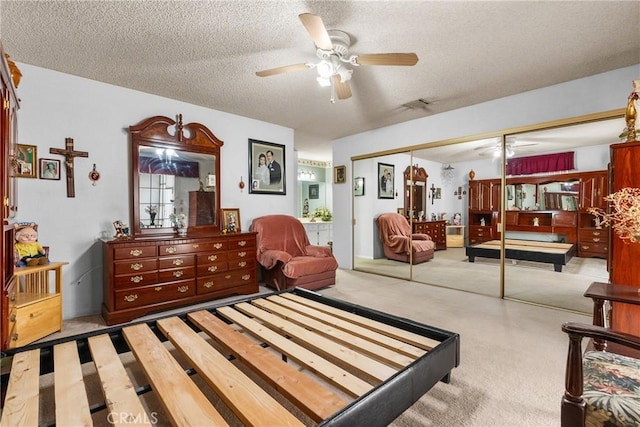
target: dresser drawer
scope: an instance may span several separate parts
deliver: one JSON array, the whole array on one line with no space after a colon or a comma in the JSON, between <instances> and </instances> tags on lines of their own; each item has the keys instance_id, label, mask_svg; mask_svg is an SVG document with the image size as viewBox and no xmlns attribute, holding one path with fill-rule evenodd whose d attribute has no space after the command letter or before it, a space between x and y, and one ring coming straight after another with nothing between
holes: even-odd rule
<instances>
[{"instance_id":1,"label":"dresser drawer","mask_svg":"<svg viewBox=\"0 0 640 427\"><path fill-rule=\"evenodd\" d=\"M158 275L157 271L152 271L150 272L145 272L128 275L124 275L116 276L114 282L115 288L119 289L140 287L143 286L158 283Z\"/></svg>"},{"instance_id":2,"label":"dresser drawer","mask_svg":"<svg viewBox=\"0 0 640 427\"><path fill-rule=\"evenodd\" d=\"M204 276L208 276L208 275L226 271L228 270L228 265L226 259L221 261L211 262L202 265L199 263L197 267L197 277Z\"/></svg>"},{"instance_id":3,"label":"dresser drawer","mask_svg":"<svg viewBox=\"0 0 640 427\"><path fill-rule=\"evenodd\" d=\"M61 330L61 294L54 294L49 297L27 304L20 306L16 306L9 319L11 324L9 329L13 329L13 335L11 335L10 346L15 347L26 345L50 334Z\"/></svg>"},{"instance_id":4,"label":"dresser drawer","mask_svg":"<svg viewBox=\"0 0 640 427\"><path fill-rule=\"evenodd\" d=\"M608 253L608 246L606 242L601 243L587 242L579 242L579 250L585 252L592 252L602 254Z\"/></svg>"},{"instance_id":5,"label":"dresser drawer","mask_svg":"<svg viewBox=\"0 0 640 427\"><path fill-rule=\"evenodd\" d=\"M181 254L191 254L195 252L199 252L209 250L206 244L201 243L185 243L179 244L159 245L158 251L158 255L162 257Z\"/></svg>"},{"instance_id":6,"label":"dresser drawer","mask_svg":"<svg viewBox=\"0 0 640 427\"><path fill-rule=\"evenodd\" d=\"M143 259L129 259L125 261L118 261L114 262L115 275L136 274L134 273L153 271L157 270L157 258L145 258Z\"/></svg>"},{"instance_id":7,"label":"dresser drawer","mask_svg":"<svg viewBox=\"0 0 640 427\"><path fill-rule=\"evenodd\" d=\"M162 270L165 269L185 267L190 267L195 265L195 256L191 255L182 255L184 256L166 257L160 258L158 261L158 269Z\"/></svg>"},{"instance_id":8,"label":"dresser drawer","mask_svg":"<svg viewBox=\"0 0 640 427\"><path fill-rule=\"evenodd\" d=\"M192 279L185 280L134 289L118 291L115 292L115 305L116 309L121 310L132 308L179 299L195 295L196 290L195 281Z\"/></svg>"},{"instance_id":9,"label":"dresser drawer","mask_svg":"<svg viewBox=\"0 0 640 427\"><path fill-rule=\"evenodd\" d=\"M230 270L250 268L255 268L257 261L255 257L249 257L251 258L230 260L228 263L228 269Z\"/></svg>"},{"instance_id":10,"label":"dresser drawer","mask_svg":"<svg viewBox=\"0 0 640 427\"><path fill-rule=\"evenodd\" d=\"M228 257L227 252L206 252L208 253L197 254L197 265L200 266L218 262L226 261Z\"/></svg>"},{"instance_id":11,"label":"dresser drawer","mask_svg":"<svg viewBox=\"0 0 640 427\"><path fill-rule=\"evenodd\" d=\"M229 248L227 248L231 251L242 250L251 248L255 248L256 244L255 237L248 238L246 237L229 238Z\"/></svg>"},{"instance_id":12,"label":"dresser drawer","mask_svg":"<svg viewBox=\"0 0 640 427\"><path fill-rule=\"evenodd\" d=\"M606 242L608 239L608 231L603 229L579 229L579 241L598 242Z\"/></svg>"},{"instance_id":13,"label":"dresser drawer","mask_svg":"<svg viewBox=\"0 0 640 427\"><path fill-rule=\"evenodd\" d=\"M177 280L191 279L195 277L195 267L191 266L192 267L185 267L169 269L159 270L158 273L158 282L162 283L165 282Z\"/></svg>"},{"instance_id":14,"label":"dresser drawer","mask_svg":"<svg viewBox=\"0 0 640 427\"><path fill-rule=\"evenodd\" d=\"M204 294L230 288L236 286L238 286L256 282L256 269L251 269L253 270L239 271L240 270L225 272L227 273L218 274L207 277L198 278L197 289L197 294Z\"/></svg>"},{"instance_id":15,"label":"dresser drawer","mask_svg":"<svg viewBox=\"0 0 640 427\"><path fill-rule=\"evenodd\" d=\"M157 257L157 247L152 245L144 245L146 246L141 246L121 248L114 248L114 260L127 259L136 258L140 258Z\"/></svg>"},{"instance_id":16,"label":"dresser drawer","mask_svg":"<svg viewBox=\"0 0 640 427\"><path fill-rule=\"evenodd\" d=\"M228 259L230 263L234 262L238 260L256 259L256 251L254 247L246 248L234 250L230 250L228 253Z\"/></svg>"}]
</instances>

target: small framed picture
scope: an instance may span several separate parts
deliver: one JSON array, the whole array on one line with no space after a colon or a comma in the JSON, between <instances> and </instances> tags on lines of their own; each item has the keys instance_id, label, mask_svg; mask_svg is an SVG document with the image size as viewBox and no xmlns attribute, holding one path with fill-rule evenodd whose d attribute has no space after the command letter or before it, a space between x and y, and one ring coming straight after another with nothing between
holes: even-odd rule
<instances>
[{"instance_id":1,"label":"small framed picture","mask_svg":"<svg viewBox=\"0 0 640 427\"><path fill-rule=\"evenodd\" d=\"M248 160L249 168L249 180L251 183L249 190L249 194L263 194L286 195L286 171L285 146L278 144L251 139L249 139L249 156Z\"/></svg>"},{"instance_id":2,"label":"small framed picture","mask_svg":"<svg viewBox=\"0 0 640 427\"><path fill-rule=\"evenodd\" d=\"M365 181L364 177L358 177L354 178L354 196L363 196L365 193L365 189L364 184L365 186Z\"/></svg>"},{"instance_id":3,"label":"small framed picture","mask_svg":"<svg viewBox=\"0 0 640 427\"><path fill-rule=\"evenodd\" d=\"M221 208L222 216L222 230L226 232L237 232L241 231L240 213L238 208Z\"/></svg>"},{"instance_id":4,"label":"small framed picture","mask_svg":"<svg viewBox=\"0 0 640 427\"><path fill-rule=\"evenodd\" d=\"M338 184L341 183L346 183L346 166L342 165L343 166L338 166L334 167L334 183Z\"/></svg>"},{"instance_id":5,"label":"small framed picture","mask_svg":"<svg viewBox=\"0 0 640 427\"><path fill-rule=\"evenodd\" d=\"M60 167L61 163L60 160L41 158L39 161L39 179L60 180Z\"/></svg>"},{"instance_id":6,"label":"small framed picture","mask_svg":"<svg viewBox=\"0 0 640 427\"><path fill-rule=\"evenodd\" d=\"M310 184L309 187L308 191L308 195L309 199L319 199L319 184Z\"/></svg>"},{"instance_id":7,"label":"small framed picture","mask_svg":"<svg viewBox=\"0 0 640 427\"><path fill-rule=\"evenodd\" d=\"M31 145L17 144L15 157L17 162L16 169L16 176L24 178L37 178L37 146Z\"/></svg>"},{"instance_id":8,"label":"small framed picture","mask_svg":"<svg viewBox=\"0 0 640 427\"><path fill-rule=\"evenodd\" d=\"M378 199L394 199L394 172L395 166L390 164L378 163Z\"/></svg>"},{"instance_id":9,"label":"small framed picture","mask_svg":"<svg viewBox=\"0 0 640 427\"><path fill-rule=\"evenodd\" d=\"M405 209L403 208L397 208L397 213L403 216L405 216Z\"/></svg>"}]
</instances>

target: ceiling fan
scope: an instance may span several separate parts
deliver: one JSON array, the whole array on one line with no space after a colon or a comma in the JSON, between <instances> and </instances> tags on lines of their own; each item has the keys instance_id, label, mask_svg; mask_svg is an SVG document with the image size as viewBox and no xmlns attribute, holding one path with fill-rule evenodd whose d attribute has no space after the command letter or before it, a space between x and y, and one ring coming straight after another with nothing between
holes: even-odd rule
<instances>
[{"instance_id":1,"label":"ceiling fan","mask_svg":"<svg viewBox=\"0 0 640 427\"><path fill-rule=\"evenodd\" d=\"M479 156L487 156L500 157L502 152L501 142L497 141L489 144L487 144L474 148L475 151L479 151ZM522 153L526 153L526 150L521 150L522 146L523 147L538 145L535 143L518 144L517 141L507 141L505 145L505 149L506 157L510 158L517 154Z\"/></svg>"},{"instance_id":2,"label":"ceiling fan","mask_svg":"<svg viewBox=\"0 0 640 427\"><path fill-rule=\"evenodd\" d=\"M265 77L295 71L315 68L318 73L317 80L321 86L331 86L331 102L335 103L336 95L339 100L349 99L352 95L349 82L353 71L349 66L373 65L414 66L418 61L416 53L388 53L349 55L351 40L348 34L339 30L327 30L321 18L310 13L299 14L299 18L316 45L316 55L320 61L316 63L303 63L284 66L255 72L258 77Z\"/></svg>"}]
</instances>

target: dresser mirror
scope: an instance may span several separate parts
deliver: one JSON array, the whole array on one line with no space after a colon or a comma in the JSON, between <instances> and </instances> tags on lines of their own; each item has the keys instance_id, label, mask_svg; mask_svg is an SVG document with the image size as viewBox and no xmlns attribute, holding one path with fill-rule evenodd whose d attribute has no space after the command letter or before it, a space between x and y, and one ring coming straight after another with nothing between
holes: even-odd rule
<instances>
[{"instance_id":1,"label":"dresser mirror","mask_svg":"<svg viewBox=\"0 0 640 427\"><path fill-rule=\"evenodd\" d=\"M135 236L170 234L174 232L176 218L184 222L188 233L219 231L220 227L219 211L220 207L220 148L223 143L219 140L205 127L196 123L184 125L180 114L177 122L169 118L157 116L148 119L130 128L132 143L132 229Z\"/></svg>"}]
</instances>

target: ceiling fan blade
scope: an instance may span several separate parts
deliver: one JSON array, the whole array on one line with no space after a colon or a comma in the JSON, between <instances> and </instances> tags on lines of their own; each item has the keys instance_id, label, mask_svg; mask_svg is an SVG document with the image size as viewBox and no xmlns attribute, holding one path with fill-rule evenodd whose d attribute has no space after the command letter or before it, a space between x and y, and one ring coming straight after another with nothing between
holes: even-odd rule
<instances>
[{"instance_id":1,"label":"ceiling fan blade","mask_svg":"<svg viewBox=\"0 0 640 427\"><path fill-rule=\"evenodd\" d=\"M332 76L332 85L334 86L338 99L342 100L350 98L352 94L348 81L344 82L341 81L341 76L337 74Z\"/></svg>"},{"instance_id":2,"label":"ceiling fan blade","mask_svg":"<svg viewBox=\"0 0 640 427\"><path fill-rule=\"evenodd\" d=\"M295 71L306 69L310 68L310 66L306 64L302 63L303 64L297 64L285 66L278 67L271 69L264 70L256 72L256 75L260 77L266 77L279 74Z\"/></svg>"},{"instance_id":3,"label":"ceiling fan blade","mask_svg":"<svg viewBox=\"0 0 640 427\"><path fill-rule=\"evenodd\" d=\"M333 50L333 44L322 20L319 16L308 13L299 14L299 18L318 48L325 50Z\"/></svg>"},{"instance_id":4,"label":"ceiling fan blade","mask_svg":"<svg viewBox=\"0 0 640 427\"><path fill-rule=\"evenodd\" d=\"M381 65L404 66L414 66L418 61L418 56L414 53L384 53L380 54L363 54L355 56L356 65Z\"/></svg>"}]
</instances>

